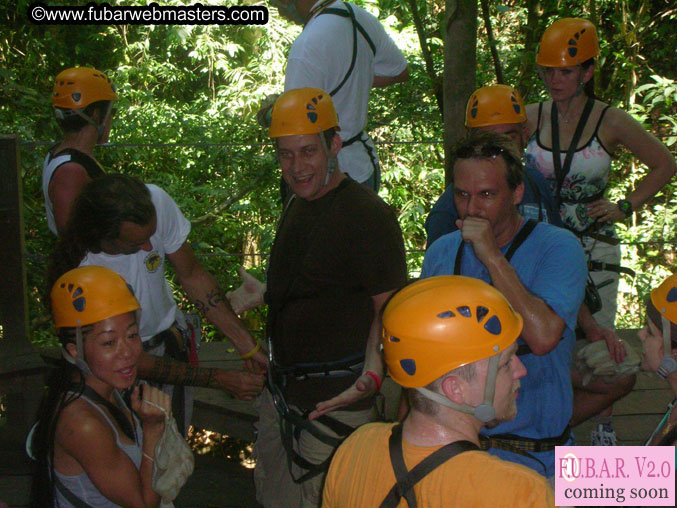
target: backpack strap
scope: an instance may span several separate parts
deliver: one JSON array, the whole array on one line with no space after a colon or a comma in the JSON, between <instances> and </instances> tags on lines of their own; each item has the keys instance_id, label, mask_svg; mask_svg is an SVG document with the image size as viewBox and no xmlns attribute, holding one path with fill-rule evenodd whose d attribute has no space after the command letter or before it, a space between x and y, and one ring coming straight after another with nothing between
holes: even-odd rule
<instances>
[{"instance_id":1,"label":"backpack strap","mask_svg":"<svg viewBox=\"0 0 677 508\"><path fill-rule=\"evenodd\" d=\"M399 504L402 497L406 499L409 508L418 508L413 488L418 483L431 472L460 453L480 449L477 445L468 441L457 441L446 445L432 453L410 471L407 470L404 460L402 442L402 423L393 426L389 442L389 449L391 461L397 481L382 502L379 508L396 508Z\"/></svg>"}]
</instances>

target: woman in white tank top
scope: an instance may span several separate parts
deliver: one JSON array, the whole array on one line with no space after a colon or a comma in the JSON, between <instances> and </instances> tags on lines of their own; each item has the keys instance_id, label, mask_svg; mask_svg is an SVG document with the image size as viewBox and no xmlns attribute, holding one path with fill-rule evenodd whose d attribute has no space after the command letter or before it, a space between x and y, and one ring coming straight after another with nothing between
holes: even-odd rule
<instances>
[{"instance_id":1,"label":"woman in white tank top","mask_svg":"<svg viewBox=\"0 0 677 508\"><path fill-rule=\"evenodd\" d=\"M160 496L152 490L152 471L155 447L164 430L165 414L171 411L169 395L149 386L135 386L138 359L142 349L137 322L138 303L129 286L120 275L106 268L95 266L86 266L69 271L57 280L51 292L52 313L62 347L63 364L51 376L42 402L33 436L29 441L37 466L31 493L31 507L57 507L75 508L156 507L160 505ZM130 411L119 392L133 387Z\"/></svg>"}]
</instances>

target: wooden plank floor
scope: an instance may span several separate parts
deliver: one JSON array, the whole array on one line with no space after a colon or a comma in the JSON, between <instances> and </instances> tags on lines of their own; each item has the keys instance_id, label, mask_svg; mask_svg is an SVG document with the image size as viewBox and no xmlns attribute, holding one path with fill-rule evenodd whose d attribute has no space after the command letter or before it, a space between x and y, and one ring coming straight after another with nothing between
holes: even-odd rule
<instances>
[{"instance_id":1,"label":"wooden plank floor","mask_svg":"<svg viewBox=\"0 0 677 508\"><path fill-rule=\"evenodd\" d=\"M621 445L642 445L663 415L672 395L665 382L653 374L639 372L636 386L628 396L616 404L614 411L614 426ZM250 471L242 470L218 469L213 459L199 459L196 464L196 473L177 503L177 508L228 507L255 506L253 499L253 484ZM217 390L197 389L193 420L194 426L250 441L254 439L253 423L257 420L252 403L239 401ZM26 507L30 480L29 462L20 443L9 444L0 439L0 501L4 501L11 507ZM225 343L206 343L200 352L200 361L203 366L230 368L240 368L241 363L234 349ZM393 417L399 395L399 388L387 379L383 388L386 398L386 414ZM593 426L592 422L585 422L573 429L580 445L589 444L589 436ZM619 334L640 352L641 347L634 330L623 330ZM197 500L201 492L213 501ZM1 430L6 437L9 429L5 428Z\"/></svg>"}]
</instances>

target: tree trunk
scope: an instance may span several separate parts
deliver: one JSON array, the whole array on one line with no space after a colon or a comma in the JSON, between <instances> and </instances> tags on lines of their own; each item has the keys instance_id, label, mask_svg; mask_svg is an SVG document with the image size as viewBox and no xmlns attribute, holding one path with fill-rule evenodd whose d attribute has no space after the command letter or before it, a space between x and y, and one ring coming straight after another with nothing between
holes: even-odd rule
<instances>
[{"instance_id":1,"label":"tree trunk","mask_svg":"<svg viewBox=\"0 0 677 508\"><path fill-rule=\"evenodd\" d=\"M535 71L536 47L537 42L538 20L539 16L538 12L539 0L527 0L527 23L522 29L525 33L525 38L523 56L515 87L523 98L525 103L529 103L529 91L526 84L531 76Z\"/></svg>"},{"instance_id":2,"label":"tree trunk","mask_svg":"<svg viewBox=\"0 0 677 508\"><path fill-rule=\"evenodd\" d=\"M451 149L456 142L465 134L464 119L467 100L476 87L476 50L477 28L477 0L446 0L446 8L444 42L444 78L443 83L444 101L444 140L446 165L445 170L445 181L448 186L451 178L451 169L449 165Z\"/></svg>"}]
</instances>

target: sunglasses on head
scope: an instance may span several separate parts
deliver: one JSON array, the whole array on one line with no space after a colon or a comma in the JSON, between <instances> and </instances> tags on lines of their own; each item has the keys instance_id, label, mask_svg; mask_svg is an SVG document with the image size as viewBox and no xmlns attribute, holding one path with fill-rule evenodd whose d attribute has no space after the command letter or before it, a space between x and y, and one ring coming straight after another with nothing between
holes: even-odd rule
<instances>
[{"instance_id":1,"label":"sunglasses on head","mask_svg":"<svg viewBox=\"0 0 677 508\"><path fill-rule=\"evenodd\" d=\"M506 159L515 160L510 151L500 146L492 144L487 144L489 145L475 146L466 145L459 147L456 151L456 158L460 159L477 158L494 158L501 155Z\"/></svg>"}]
</instances>

